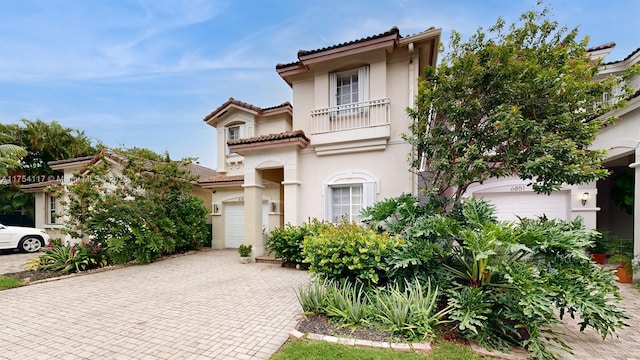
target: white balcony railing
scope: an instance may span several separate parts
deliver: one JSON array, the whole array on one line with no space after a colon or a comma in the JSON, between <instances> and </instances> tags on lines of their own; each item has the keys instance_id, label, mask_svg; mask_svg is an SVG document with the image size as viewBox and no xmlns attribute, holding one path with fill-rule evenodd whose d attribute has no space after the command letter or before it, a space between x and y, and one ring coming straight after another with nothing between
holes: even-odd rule
<instances>
[{"instance_id":1,"label":"white balcony railing","mask_svg":"<svg viewBox=\"0 0 640 360\"><path fill-rule=\"evenodd\" d=\"M390 124L390 98L374 100L314 110L311 113L311 134L319 134L338 131L365 128Z\"/></svg>"}]
</instances>

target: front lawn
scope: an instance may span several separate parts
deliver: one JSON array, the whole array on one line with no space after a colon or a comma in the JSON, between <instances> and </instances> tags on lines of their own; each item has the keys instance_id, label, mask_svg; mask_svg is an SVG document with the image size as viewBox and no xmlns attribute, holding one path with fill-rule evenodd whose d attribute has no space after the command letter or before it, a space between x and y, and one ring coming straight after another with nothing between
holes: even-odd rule
<instances>
[{"instance_id":1,"label":"front lawn","mask_svg":"<svg viewBox=\"0 0 640 360\"><path fill-rule=\"evenodd\" d=\"M20 280L10 277L8 277L0 275L0 290L2 290L17 287L21 285L21 284Z\"/></svg>"},{"instance_id":2,"label":"front lawn","mask_svg":"<svg viewBox=\"0 0 640 360\"><path fill-rule=\"evenodd\" d=\"M435 360L473 360L486 359L472 352L468 347L452 344L445 344L436 348L432 351L426 354L418 353L407 353L384 349L371 349L334 344L323 341L301 340L294 340L287 343L275 354L269 359L274 360L322 360L326 359L361 360L404 360L408 359Z\"/></svg>"}]
</instances>

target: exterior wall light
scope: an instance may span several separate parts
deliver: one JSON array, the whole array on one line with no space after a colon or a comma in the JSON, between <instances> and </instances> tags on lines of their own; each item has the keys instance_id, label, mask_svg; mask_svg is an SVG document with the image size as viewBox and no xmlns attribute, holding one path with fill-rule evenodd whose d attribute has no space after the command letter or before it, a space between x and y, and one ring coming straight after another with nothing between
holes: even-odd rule
<instances>
[{"instance_id":1,"label":"exterior wall light","mask_svg":"<svg viewBox=\"0 0 640 360\"><path fill-rule=\"evenodd\" d=\"M587 200L588 202L589 196L590 194L588 192L584 192L581 197L581 202L582 206L586 206Z\"/></svg>"}]
</instances>

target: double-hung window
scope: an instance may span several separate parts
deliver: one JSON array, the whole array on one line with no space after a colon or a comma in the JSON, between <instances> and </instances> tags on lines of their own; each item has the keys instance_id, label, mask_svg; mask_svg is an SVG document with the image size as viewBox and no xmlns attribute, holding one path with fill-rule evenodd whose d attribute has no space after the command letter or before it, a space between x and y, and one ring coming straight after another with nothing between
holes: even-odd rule
<instances>
[{"instance_id":1,"label":"double-hung window","mask_svg":"<svg viewBox=\"0 0 640 360\"><path fill-rule=\"evenodd\" d=\"M368 95L369 91L368 87L369 81L369 66L363 66L359 68L346 71L336 72L329 73L330 93L330 106L333 107L337 106L342 108L346 105L359 103L360 102L368 101Z\"/></svg>"},{"instance_id":2,"label":"double-hung window","mask_svg":"<svg viewBox=\"0 0 640 360\"><path fill-rule=\"evenodd\" d=\"M227 141L240 139L241 137L241 126L239 125L234 125L236 126L231 126L227 128ZM228 154L231 155L235 154L228 149Z\"/></svg>"},{"instance_id":3,"label":"double-hung window","mask_svg":"<svg viewBox=\"0 0 640 360\"><path fill-rule=\"evenodd\" d=\"M53 196L48 194L47 199L47 215L48 219L47 219L49 224L56 224L57 216L56 217L57 207L57 199Z\"/></svg>"},{"instance_id":4,"label":"double-hung window","mask_svg":"<svg viewBox=\"0 0 640 360\"><path fill-rule=\"evenodd\" d=\"M359 216L363 206L363 191L362 184L356 184L358 185L337 186L331 187L331 219L333 222L337 222L344 218L345 220L352 221L359 221Z\"/></svg>"}]
</instances>

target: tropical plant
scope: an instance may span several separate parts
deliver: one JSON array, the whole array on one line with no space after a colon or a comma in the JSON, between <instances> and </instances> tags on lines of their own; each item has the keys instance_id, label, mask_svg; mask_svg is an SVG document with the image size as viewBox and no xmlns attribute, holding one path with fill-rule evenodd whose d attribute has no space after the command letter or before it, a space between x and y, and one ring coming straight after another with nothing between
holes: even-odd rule
<instances>
[{"instance_id":1,"label":"tropical plant","mask_svg":"<svg viewBox=\"0 0 640 360\"><path fill-rule=\"evenodd\" d=\"M369 300L362 284L354 284L348 281L334 282L329 283L325 291L325 306L324 311L327 316L334 318L345 325L354 328L359 325L367 324L370 310Z\"/></svg>"},{"instance_id":2,"label":"tropical plant","mask_svg":"<svg viewBox=\"0 0 640 360\"><path fill-rule=\"evenodd\" d=\"M29 260L26 267L27 270L48 271L58 271L64 274L68 273L84 271L102 267L108 265L108 261L105 249L98 244L91 241L74 244L68 243L55 243L45 248L44 253L38 257Z\"/></svg>"},{"instance_id":3,"label":"tropical plant","mask_svg":"<svg viewBox=\"0 0 640 360\"><path fill-rule=\"evenodd\" d=\"M402 334L410 338L424 338L433 336L435 327L444 322L443 318L450 312L451 306L438 310L439 291L437 287L432 288L431 283L427 282L426 291L419 280L415 278L414 282L404 284L404 290L400 288L400 284L395 284L382 288L375 289L373 297L372 313L390 332Z\"/></svg>"},{"instance_id":4,"label":"tropical plant","mask_svg":"<svg viewBox=\"0 0 640 360\"><path fill-rule=\"evenodd\" d=\"M26 150L19 146L11 144L2 144L0 147L0 176L8 176L8 168L17 168L21 166L20 161L23 157L27 155Z\"/></svg>"},{"instance_id":5,"label":"tropical plant","mask_svg":"<svg viewBox=\"0 0 640 360\"><path fill-rule=\"evenodd\" d=\"M602 115L625 104L624 99L634 93L629 81L640 71L638 64L620 75L595 78L602 60L590 57L586 50L588 38L579 39L577 29L568 30L550 18L548 9L525 11L517 22L509 25L501 18L485 31L481 28L465 42L457 31L452 31L448 48L437 69L428 68L420 81L416 106L408 112L414 121L406 138L413 146L410 167L423 178L428 193L433 196L460 199L470 184L513 175L529 181L536 192L549 193L564 184L578 184L600 179L608 174L601 166L603 152L589 147L602 127L615 121L615 117ZM614 88L621 90L613 102L602 102L602 93L611 93Z\"/></svg>"},{"instance_id":6,"label":"tropical plant","mask_svg":"<svg viewBox=\"0 0 640 360\"><path fill-rule=\"evenodd\" d=\"M312 276L306 285L301 285L296 291L296 295L305 315L326 314L327 300L327 284L325 280L318 276Z\"/></svg>"},{"instance_id":7,"label":"tropical plant","mask_svg":"<svg viewBox=\"0 0 640 360\"><path fill-rule=\"evenodd\" d=\"M519 225L495 221L491 208L478 201L471 200L465 202L460 212L463 216L462 225L453 237L457 245L451 255L444 259L444 266L453 274L453 285L448 293L449 303L453 308L450 318L454 320L464 336L479 342L486 347L504 349L514 344L526 347L536 358L553 358L555 349L569 349L553 327L567 314L572 317L580 315L580 331L590 326L604 337L614 334L616 329L622 327L625 314L616 306L621 296L613 283L614 277L612 269L603 268L591 262L584 249L591 245L595 232L585 228L580 219L570 222L565 222L543 218L535 220L521 219Z\"/></svg>"}]
</instances>

